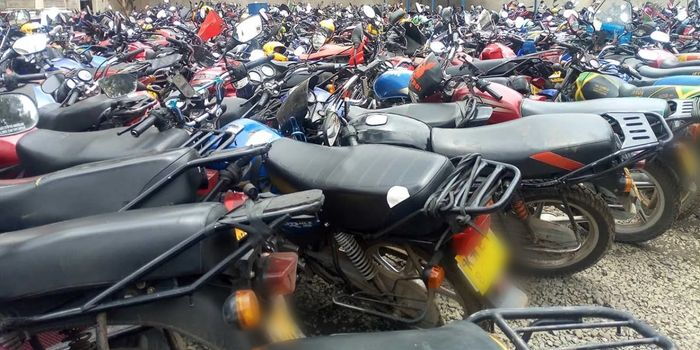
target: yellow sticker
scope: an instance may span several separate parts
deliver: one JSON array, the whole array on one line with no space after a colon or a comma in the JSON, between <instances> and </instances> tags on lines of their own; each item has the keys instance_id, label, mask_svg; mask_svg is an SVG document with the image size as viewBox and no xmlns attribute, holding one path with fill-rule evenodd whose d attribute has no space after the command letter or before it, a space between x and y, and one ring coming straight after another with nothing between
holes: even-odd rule
<instances>
[{"instance_id":1,"label":"yellow sticker","mask_svg":"<svg viewBox=\"0 0 700 350\"><path fill-rule=\"evenodd\" d=\"M247 236L247 232L244 231L238 228L235 228L235 236L238 242Z\"/></svg>"}]
</instances>

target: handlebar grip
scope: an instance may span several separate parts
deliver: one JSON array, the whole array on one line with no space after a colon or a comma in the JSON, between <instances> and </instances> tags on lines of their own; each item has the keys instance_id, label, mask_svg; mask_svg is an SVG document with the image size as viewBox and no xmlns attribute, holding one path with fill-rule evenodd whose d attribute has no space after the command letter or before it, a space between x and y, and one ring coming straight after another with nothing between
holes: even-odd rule
<instances>
[{"instance_id":1,"label":"handlebar grip","mask_svg":"<svg viewBox=\"0 0 700 350\"><path fill-rule=\"evenodd\" d=\"M274 56L270 55L262 58L244 63L243 67L247 70L254 68L260 65L271 61L273 57Z\"/></svg>"},{"instance_id":2,"label":"handlebar grip","mask_svg":"<svg viewBox=\"0 0 700 350\"><path fill-rule=\"evenodd\" d=\"M25 82L37 80L42 80L47 78L47 74L45 73L36 73L34 74L26 74L24 75L16 74L15 73L13 78L18 82Z\"/></svg>"},{"instance_id":3,"label":"handlebar grip","mask_svg":"<svg viewBox=\"0 0 700 350\"><path fill-rule=\"evenodd\" d=\"M136 50L135 50L122 55L123 56L120 56L119 60L122 61L128 60L133 58L139 54L144 52L145 50L145 48L141 48Z\"/></svg>"},{"instance_id":4,"label":"handlebar grip","mask_svg":"<svg viewBox=\"0 0 700 350\"><path fill-rule=\"evenodd\" d=\"M500 101L503 97L496 91L490 87L491 83L486 81L482 79L479 79L477 88L489 94L497 100Z\"/></svg>"},{"instance_id":5,"label":"handlebar grip","mask_svg":"<svg viewBox=\"0 0 700 350\"><path fill-rule=\"evenodd\" d=\"M71 105L75 103L80 95L78 89L73 89L75 90L72 90L68 99L67 105Z\"/></svg>"},{"instance_id":6,"label":"handlebar grip","mask_svg":"<svg viewBox=\"0 0 700 350\"><path fill-rule=\"evenodd\" d=\"M643 79L643 78L639 72L638 72L633 68L626 64L622 64L621 67L627 74L639 80Z\"/></svg>"},{"instance_id":7,"label":"handlebar grip","mask_svg":"<svg viewBox=\"0 0 700 350\"><path fill-rule=\"evenodd\" d=\"M143 120L137 125L132 129L130 131L131 135L135 137L139 137L142 133L149 129L149 128L155 124L156 118L156 117L152 115L150 116L149 116Z\"/></svg>"}]
</instances>

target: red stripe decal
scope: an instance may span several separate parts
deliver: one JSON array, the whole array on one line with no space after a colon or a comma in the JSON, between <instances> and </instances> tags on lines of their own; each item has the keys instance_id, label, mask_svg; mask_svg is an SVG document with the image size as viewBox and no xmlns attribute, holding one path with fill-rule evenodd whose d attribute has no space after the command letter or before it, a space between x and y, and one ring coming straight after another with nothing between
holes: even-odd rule
<instances>
[{"instance_id":1,"label":"red stripe decal","mask_svg":"<svg viewBox=\"0 0 700 350\"><path fill-rule=\"evenodd\" d=\"M571 171L578 169L585 165L579 162L557 154L549 151L538 153L530 156L530 158L541 162L549 165L555 167Z\"/></svg>"}]
</instances>

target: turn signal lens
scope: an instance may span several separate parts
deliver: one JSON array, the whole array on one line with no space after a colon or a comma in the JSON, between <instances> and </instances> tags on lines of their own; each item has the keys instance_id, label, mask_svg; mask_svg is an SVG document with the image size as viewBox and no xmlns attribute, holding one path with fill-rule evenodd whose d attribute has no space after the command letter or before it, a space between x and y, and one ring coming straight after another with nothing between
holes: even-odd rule
<instances>
[{"instance_id":1,"label":"turn signal lens","mask_svg":"<svg viewBox=\"0 0 700 350\"><path fill-rule=\"evenodd\" d=\"M256 327L259 323L261 318L259 305L255 293L251 290L240 290L235 293L236 305L236 311L238 322L242 329L250 329Z\"/></svg>"},{"instance_id":2,"label":"turn signal lens","mask_svg":"<svg viewBox=\"0 0 700 350\"><path fill-rule=\"evenodd\" d=\"M688 130L690 134L692 139L695 141L697 141L699 136L700 136L700 123L694 123L690 125L689 124Z\"/></svg>"},{"instance_id":3,"label":"turn signal lens","mask_svg":"<svg viewBox=\"0 0 700 350\"><path fill-rule=\"evenodd\" d=\"M630 173L627 169L625 172L625 182L624 193L630 193L634 184L634 182Z\"/></svg>"},{"instance_id":4,"label":"turn signal lens","mask_svg":"<svg viewBox=\"0 0 700 350\"><path fill-rule=\"evenodd\" d=\"M223 316L225 323L233 325L237 325L242 329L246 330L254 328L259 325L261 318L261 313L257 298L253 290L238 290L232 295L228 297L224 304L223 311Z\"/></svg>"},{"instance_id":5,"label":"turn signal lens","mask_svg":"<svg viewBox=\"0 0 700 350\"><path fill-rule=\"evenodd\" d=\"M428 288L431 289L436 289L440 287L444 280L445 274L445 273L444 269L440 266L433 266L429 272L428 279Z\"/></svg>"}]
</instances>

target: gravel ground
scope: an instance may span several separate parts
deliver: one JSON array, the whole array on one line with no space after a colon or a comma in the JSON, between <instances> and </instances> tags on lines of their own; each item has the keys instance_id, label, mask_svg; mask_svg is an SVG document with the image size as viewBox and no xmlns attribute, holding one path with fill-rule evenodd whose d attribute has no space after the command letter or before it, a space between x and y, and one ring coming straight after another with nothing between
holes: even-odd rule
<instances>
[{"instance_id":1,"label":"gravel ground","mask_svg":"<svg viewBox=\"0 0 700 350\"><path fill-rule=\"evenodd\" d=\"M700 220L692 218L678 224L661 238L642 245L614 245L611 252L593 268L569 277L548 279L525 279L519 283L530 297L530 306L568 305L602 305L628 311L672 338L681 349L700 349ZM302 308L299 315L301 320L307 324L306 331L308 335L349 332L400 329L401 325L338 307L332 304L330 297L336 292L334 288L317 279L299 284L297 307ZM606 338L613 333L596 332L588 335L578 331L555 335L545 334L536 339L536 344L546 348L556 348L562 345L572 345L572 339L593 337Z\"/></svg>"}]
</instances>

